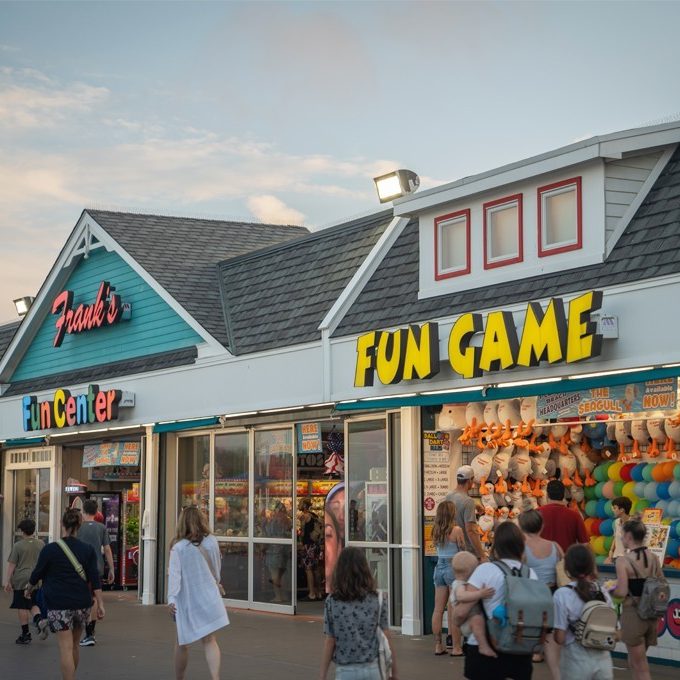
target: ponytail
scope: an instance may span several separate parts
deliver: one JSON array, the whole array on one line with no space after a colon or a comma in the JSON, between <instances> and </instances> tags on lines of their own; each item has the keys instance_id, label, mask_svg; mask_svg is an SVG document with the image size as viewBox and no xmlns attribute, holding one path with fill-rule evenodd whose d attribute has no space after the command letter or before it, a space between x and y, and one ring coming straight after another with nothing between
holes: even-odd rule
<instances>
[{"instance_id":1,"label":"ponytail","mask_svg":"<svg viewBox=\"0 0 680 680\"><path fill-rule=\"evenodd\" d=\"M580 544L570 546L565 555L565 569L569 576L576 581L576 585L574 589L579 598L585 603L598 598L599 590L593 582L597 575L596 565L592 551L587 546Z\"/></svg>"}]
</instances>

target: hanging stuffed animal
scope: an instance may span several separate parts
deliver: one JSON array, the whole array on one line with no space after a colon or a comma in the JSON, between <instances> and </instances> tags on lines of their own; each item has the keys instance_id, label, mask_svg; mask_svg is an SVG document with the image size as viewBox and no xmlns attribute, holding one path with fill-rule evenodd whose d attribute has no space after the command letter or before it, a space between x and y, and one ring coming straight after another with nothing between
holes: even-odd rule
<instances>
[{"instance_id":1,"label":"hanging stuffed animal","mask_svg":"<svg viewBox=\"0 0 680 680\"><path fill-rule=\"evenodd\" d=\"M574 510L581 512L584 507L585 500L585 494L583 488L576 486L572 486L570 490L570 497L569 507Z\"/></svg>"},{"instance_id":2,"label":"hanging stuffed animal","mask_svg":"<svg viewBox=\"0 0 680 680\"><path fill-rule=\"evenodd\" d=\"M493 457L492 464L491 478L495 480L495 491L500 494L505 494L508 489L507 482L509 463L512 455L515 449L515 445L511 444L499 448Z\"/></svg>"},{"instance_id":3,"label":"hanging stuffed animal","mask_svg":"<svg viewBox=\"0 0 680 680\"><path fill-rule=\"evenodd\" d=\"M509 513L510 509L505 506L498 508L496 515L496 523L499 524L503 522L508 520Z\"/></svg>"},{"instance_id":4,"label":"hanging stuffed animal","mask_svg":"<svg viewBox=\"0 0 680 680\"><path fill-rule=\"evenodd\" d=\"M592 474L595 464L582 449L580 445L572 444L570 449L576 458L582 481L582 485L588 487L595 486L597 482L593 479Z\"/></svg>"},{"instance_id":5,"label":"hanging stuffed animal","mask_svg":"<svg viewBox=\"0 0 680 680\"><path fill-rule=\"evenodd\" d=\"M494 494L494 487L491 483L487 483L480 487L480 498L481 502L485 509L489 507L495 511L498 507L495 495Z\"/></svg>"},{"instance_id":6,"label":"hanging stuffed animal","mask_svg":"<svg viewBox=\"0 0 680 680\"><path fill-rule=\"evenodd\" d=\"M490 451L484 450L472 459L470 464L474 472L474 482L481 488L486 483L489 478L491 471L494 452Z\"/></svg>"},{"instance_id":7,"label":"hanging stuffed animal","mask_svg":"<svg viewBox=\"0 0 680 680\"><path fill-rule=\"evenodd\" d=\"M615 439L618 444L619 461L626 462L628 456L626 448L631 445L633 440L631 434L631 421L627 418L621 417L616 420L614 433Z\"/></svg>"},{"instance_id":8,"label":"hanging stuffed animal","mask_svg":"<svg viewBox=\"0 0 680 680\"><path fill-rule=\"evenodd\" d=\"M551 452L549 444L546 442L536 448L539 450L531 455L532 471L531 476L534 482L531 492L531 496L535 498L542 498L545 494L542 482L547 482L548 476L554 476L555 468L554 464L550 459ZM552 474L549 473L552 469Z\"/></svg>"},{"instance_id":9,"label":"hanging stuffed animal","mask_svg":"<svg viewBox=\"0 0 680 680\"><path fill-rule=\"evenodd\" d=\"M537 416L537 397L528 397L521 400L520 409L521 420L520 427L520 438L526 440L526 437L530 437L527 447L532 451L534 450L536 438L544 433L547 428L547 421L539 420Z\"/></svg>"},{"instance_id":10,"label":"hanging stuffed animal","mask_svg":"<svg viewBox=\"0 0 680 680\"><path fill-rule=\"evenodd\" d=\"M565 423L556 423L551 426L548 436L548 442L550 445L552 450L564 453L568 448L567 441L569 430L569 425Z\"/></svg>"},{"instance_id":11,"label":"hanging stuffed animal","mask_svg":"<svg viewBox=\"0 0 680 680\"><path fill-rule=\"evenodd\" d=\"M478 402L471 402L466 405L465 416L466 426L458 440L464 445L468 446L472 444L473 440L476 440L483 426L483 406Z\"/></svg>"},{"instance_id":12,"label":"hanging stuffed animal","mask_svg":"<svg viewBox=\"0 0 680 680\"><path fill-rule=\"evenodd\" d=\"M509 476L513 478L521 484L521 491L524 495L530 493L531 489L528 482L528 478L531 472L531 459L528 450L524 448L516 448L515 452L511 457L508 470Z\"/></svg>"},{"instance_id":13,"label":"hanging stuffed animal","mask_svg":"<svg viewBox=\"0 0 680 680\"><path fill-rule=\"evenodd\" d=\"M491 542L491 534L494 528L495 520L494 522L495 510L488 506L478 520L478 524L480 532L480 540L483 545L488 546Z\"/></svg>"},{"instance_id":14,"label":"hanging stuffed animal","mask_svg":"<svg viewBox=\"0 0 680 680\"><path fill-rule=\"evenodd\" d=\"M577 461L575 455L569 450L568 449L566 454L561 452L559 458L560 479L565 487L569 487L576 483L575 476L577 472Z\"/></svg>"},{"instance_id":15,"label":"hanging stuffed animal","mask_svg":"<svg viewBox=\"0 0 680 680\"><path fill-rule=\"evenodd\" d=\"M647 422L647 426L651 439L651 443L647 451L649 458L653 459L658 458L661 452L660 446L665 449L665 447L667 436L664 429L664 421L665 417L663 413L659 411L650 414L653 416Z\"/></svg>"},{"instance_id":16,"label":"hanging stuffed animal","mask_svg":"<svg viewBox=\"0 0 680 680\"><path fill-rule=\"evenodd\" d=\"M642 459L642 452L639 446L649 446L650 440L649 434L645 420L633 420L631 424L631 435L633 439L633 447L631 455L631 458L638 459Z\"/></svg>"},{"instance_id":17,"label":"hanging stuffed animal","mask_svg":"<svg viewBox=\"0 0 680 680\"><path fill-rule=\"evenodd\" d=\"M680 444L680 412L673 417L664 419L664 430L667 436L667 440L665 450L665 455L668 460L678 460L678 453L676 444Z\"/></svg>"},{"instance_id":18,"label":"hanging stuffed animal","mask_svg":"<svg viewBox=\"0 0 680 680\"><path fill-rule=\"evenodd\" d=\"M505 498L507 503L509 507L520 507L522 500L522 485L520 481L515 481L509 488L508 494L506 494Z\"/></svg>"},{"instance_id":19,"label":"hanging stuffed animal","mask_svg":"<svg viewBox=\"0 0 680 680\"><path fill-rule=\"evenodd\" d=\"M444 404L441 411L437 417L437 429L444 432L450 432L452 439L458 437L465 428L467 423L465 418L466 404Z\"/></svg>"},{"instance_id":20,"label":"hanging stuffed animal","mask_svg":"<svg viewBox=\"0 0 680 680\"><path fill-rule=\"evenodd\" d=\"M508 521L509 521L519 526L518 518L522 511L521 507L513 506L509 512Z\"/></svg>"},{"instance_id":21,"label":"hanging stuffed animal","mask_svg":"<svg viewBox=\"0 0 680 680\"><path fill-rule=\"evenodd\" d=\"M502 432L502 428L498 421L498 411L497 413L498 402L493 400L485 402L484 407L483 416L485 428L482 433L483 443L487 448L494 448L499 445L497 444ZM483 448L481 440L478 444L479 448Z\"/></svg>"},{"instance_id":22,"label":"hanging stuffed animal","mask_svg":"<svg viewBox=\"0 0 680 680\"><path fill-rule=\"evenodd\" d=\"M504 445L508 445L512 439L516 436L516 430L521 421L519 399L509 399L500 401L498 407L498 418L503 428L501 436Z\"/></svg>"}]
</instances>

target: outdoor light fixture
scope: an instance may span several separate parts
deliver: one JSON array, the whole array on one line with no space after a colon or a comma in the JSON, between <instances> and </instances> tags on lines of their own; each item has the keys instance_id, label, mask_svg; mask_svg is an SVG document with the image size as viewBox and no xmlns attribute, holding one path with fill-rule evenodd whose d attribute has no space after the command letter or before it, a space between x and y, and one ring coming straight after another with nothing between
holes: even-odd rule
<instances>
[{"instance_id":1,"label":"outdoor light fixture","mask_svg":"<svg viewBox=\"0 0 680 680\"><path fill-rule=\"evenodd\" d=\"M418 175L414 172L406 169L400 169L375 178L374 181L380 202L385 203L410 193L414 192L418 189L420 182Z\"/></svg>"},{"instance_id":2,"label":"outdoor light fixture","mask_svg":"<svg viewBox=\"0 0 680 680\"><path fill-rule=\"evenodd\" d=\"M25 316L29 309L35 298L31 296L26 296L21 298L13 300L16 308L17 314L21 317Z\"/></svg>"}]
</instances>

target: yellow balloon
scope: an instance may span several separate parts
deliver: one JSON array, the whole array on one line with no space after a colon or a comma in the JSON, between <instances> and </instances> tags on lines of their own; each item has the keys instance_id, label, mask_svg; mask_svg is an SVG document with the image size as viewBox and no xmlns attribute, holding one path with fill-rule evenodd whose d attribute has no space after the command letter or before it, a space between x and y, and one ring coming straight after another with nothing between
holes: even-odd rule
<instances>
[{"instance_id":1,"label":"yellow balloon","mask_svg":"<svg viewBox=\"0 0 680 680\"><path fill-rule=\"evenodd\" d=\"M635 491L635 487L636 483L632 481L625 483L622 491L622 495L628 498L634 502L637 498Z\"/></svg>"},{"instance_id":2,"label":"yellow balloon","mask_svg":"<svg viewBox=\"0 0 680 680\"><path fill-rule=\"evenodd\" d=\"M625 463L619 462L614 462L609 468L607 472L609 479L613 481L621 481L621 470L624 464Z\"/></svg>"}]
</instances>

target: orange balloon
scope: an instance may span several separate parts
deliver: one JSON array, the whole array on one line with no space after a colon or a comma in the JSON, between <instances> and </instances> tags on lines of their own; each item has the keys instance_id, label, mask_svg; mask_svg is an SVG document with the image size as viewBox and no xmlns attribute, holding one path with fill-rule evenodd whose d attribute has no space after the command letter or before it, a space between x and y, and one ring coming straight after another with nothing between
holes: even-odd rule
<instances>
[{"instance_id":1,"label":"orange balloon","mask_svg":"<svg viewBox=\"0 0 680 680\"><path fill-rule=\"evenodd\" d=\"M657 482L661 482L665 480L665 472L663 463L658 463L653 466L651 475L653 481Z\"/></svg>"}]
</instances>

